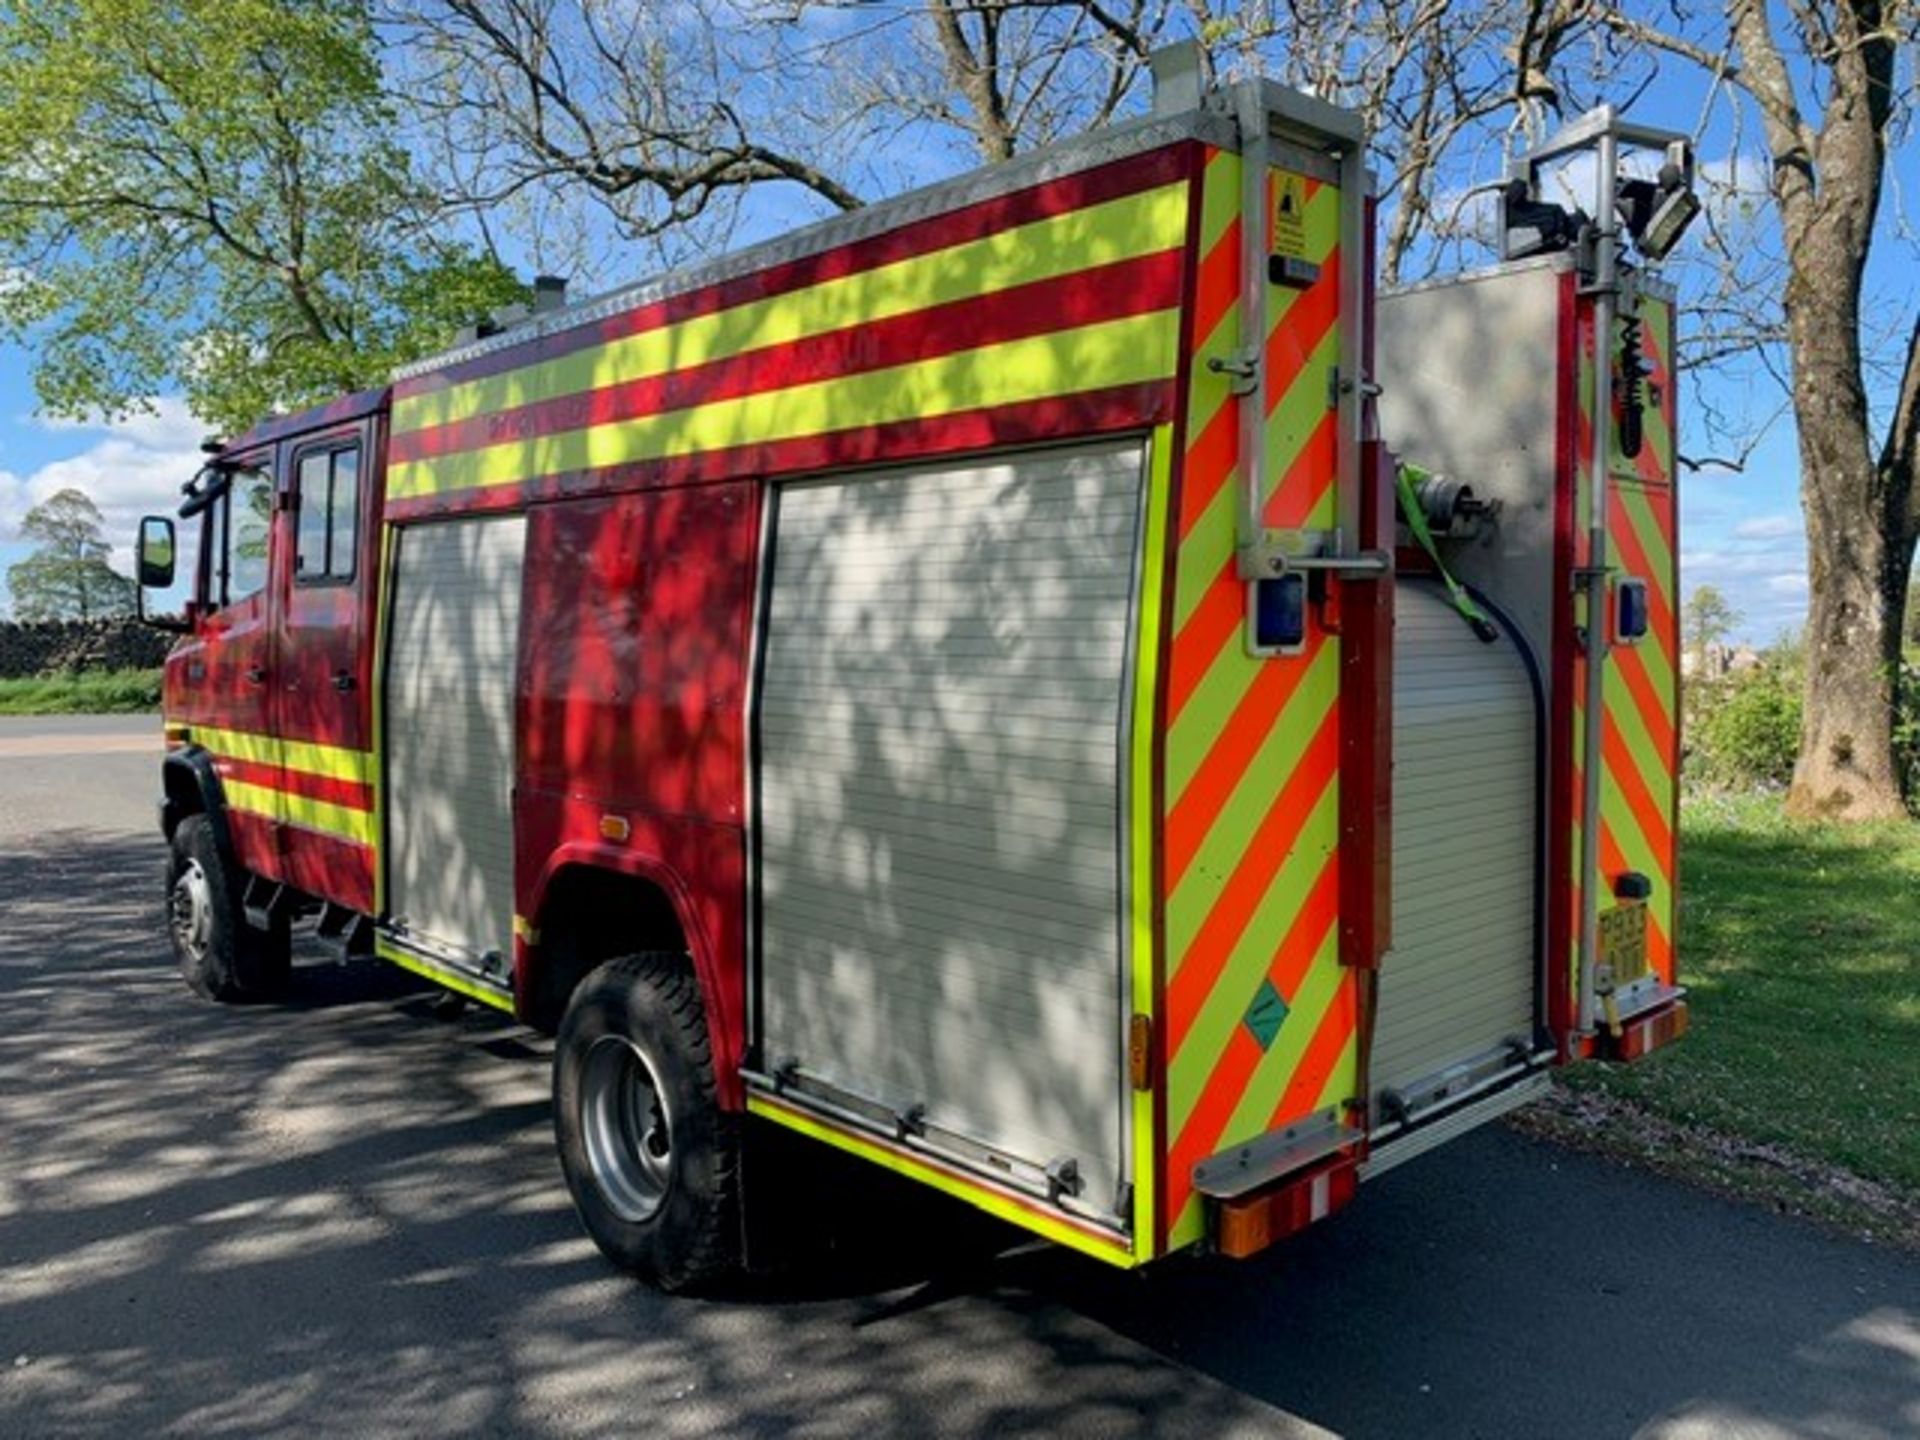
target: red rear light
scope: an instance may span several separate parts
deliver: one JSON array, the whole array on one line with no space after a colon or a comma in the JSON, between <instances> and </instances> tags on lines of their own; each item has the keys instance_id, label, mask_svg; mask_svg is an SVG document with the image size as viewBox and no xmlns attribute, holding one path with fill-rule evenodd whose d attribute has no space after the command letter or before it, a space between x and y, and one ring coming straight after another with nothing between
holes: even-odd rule
<instances>
[{"instance_id":1,"label":"red rear light","mask_svg":"<svg viewBox=\"0 0 1920 1440\"><path fill-rule=\"evenodd\" d=\"M1232 1258L1246 1258L1338 1210L1351 1200L1357 1185L1357 1162L1351 1157L1343 1156L1263 1190L1216 1203L1216 1245L1219 1252Z\"/></svg>"}]
</instances>

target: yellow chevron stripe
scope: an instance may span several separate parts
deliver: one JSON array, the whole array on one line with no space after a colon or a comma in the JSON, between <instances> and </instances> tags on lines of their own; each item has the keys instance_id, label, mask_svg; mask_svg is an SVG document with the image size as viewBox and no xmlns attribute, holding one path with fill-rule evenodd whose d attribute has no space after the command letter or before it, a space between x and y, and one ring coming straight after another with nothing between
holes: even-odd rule
<instances>
[{"instance_id":1,"label":"yellow chevron stripe","mask_svg":"<svg viewBox=\"0 0 1920 1440\"><path fill-rule=\"evenodd\" d=\"M808 337L1059 276L1177 245L1182 238L1188 210L1187 182L1180 182L1053 216L938 251L632 335L593 348L431 393L397 399L392 410L395 434L425 428L541 400L681 370L755 348L791 343Z\"/></svg>"},{"instance_id":2,"label":"yellow chevron stripe","mask_svg":"<svg viewBox=\"0 0 1920 1440\"><path fill-rule=\"evenodd\" d=\"M1179 310L1169 309L961 352L903 366L785 388L689 408L395 466L389 473L389 496L400 499L514 483L538 476L807 437L848 426L928 418L1030 399L1162 379L1174 372Z\"/></svg>"}]
</instances>

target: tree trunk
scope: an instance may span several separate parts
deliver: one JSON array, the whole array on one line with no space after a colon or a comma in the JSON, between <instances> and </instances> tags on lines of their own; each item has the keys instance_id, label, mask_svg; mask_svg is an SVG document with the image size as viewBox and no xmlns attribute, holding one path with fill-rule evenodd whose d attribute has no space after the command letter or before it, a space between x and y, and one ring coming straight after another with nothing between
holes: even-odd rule
<instances>
[{"instance_id":1,"label":"tree trunk","mask_svg":"<svg viewBox=\"0 0 1920 1440\"><path fill-rule=\"evenodd\" d=\"M1786 805L1791 814L1852 821L1903 817L1906 813L1892 735L1907 576L1912 554L1905 487L1883 472L1874 455L1859 349L1858 284L1845 255L1832 255L1828 264L1811 254L1801 256L1788 295L1789 342L1793 361L1793 401L1799 437L1810 587L1801 747ZM1802 243L1816 249L1822 237L1814 233Z\"/></svg>"}]
</instances>

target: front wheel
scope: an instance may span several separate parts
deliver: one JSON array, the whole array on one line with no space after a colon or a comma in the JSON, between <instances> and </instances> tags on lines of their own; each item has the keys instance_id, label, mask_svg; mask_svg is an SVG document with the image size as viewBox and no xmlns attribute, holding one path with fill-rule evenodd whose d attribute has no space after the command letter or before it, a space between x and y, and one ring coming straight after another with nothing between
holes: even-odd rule
<instances>
[{"instance_id":1,"label":"front wheel","mask_svg":"<svg viewBox=\"0 0 1920 1440\"><path fill-rule=\"evenodd\" d=\"M286 987L291 965L290 933L284 920L267 932L248 924L239 896L240 874L223 860L209 820L203 813L183 817L173 834L167 869L167 916L169 937L183 977L195 992L211 1000L230 1003L274 995Z\"/></svg>"},{"instance_id":2,"label":"front wheel","mask_svg":"<svg viewBox=\"0 0 1920 1440\"><path fill-rule=\"evenodd\" d=\"M715 1280L738 1266L737 1202L739 1155L737 1119L720 1108L706 1023L697 983L681 956L645 954L610 961L592 972L572 995L558 1034L554 1059L554 1116L560 1161L577 1210L598 1247L616 1264L667 1291L681 1291Z\"/></svg>"}]
</instances>

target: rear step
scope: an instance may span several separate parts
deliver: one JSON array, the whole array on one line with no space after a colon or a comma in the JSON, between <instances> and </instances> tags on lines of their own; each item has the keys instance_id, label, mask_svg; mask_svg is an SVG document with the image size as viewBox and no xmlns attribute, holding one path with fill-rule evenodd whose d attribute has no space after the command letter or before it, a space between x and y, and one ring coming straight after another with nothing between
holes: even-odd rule
<instances>
[{"instance_id":1,"label":"rear step","mask_svg":"<svg viewBox=\"0 0 1920 1440\"><path fill-rule=\"evenodd\" d=\"M1522 1106L1541 1095L1551 1082L1543 1070L1534 1069L1516 1073L1511 1079L1495 1087L1479 1091L1473 1098L1401 1129L1374 1144L1367 1159L1358 1167L1360 1180L1373 1179L1400 1164Z\"/></svg>"}]
</instances>

